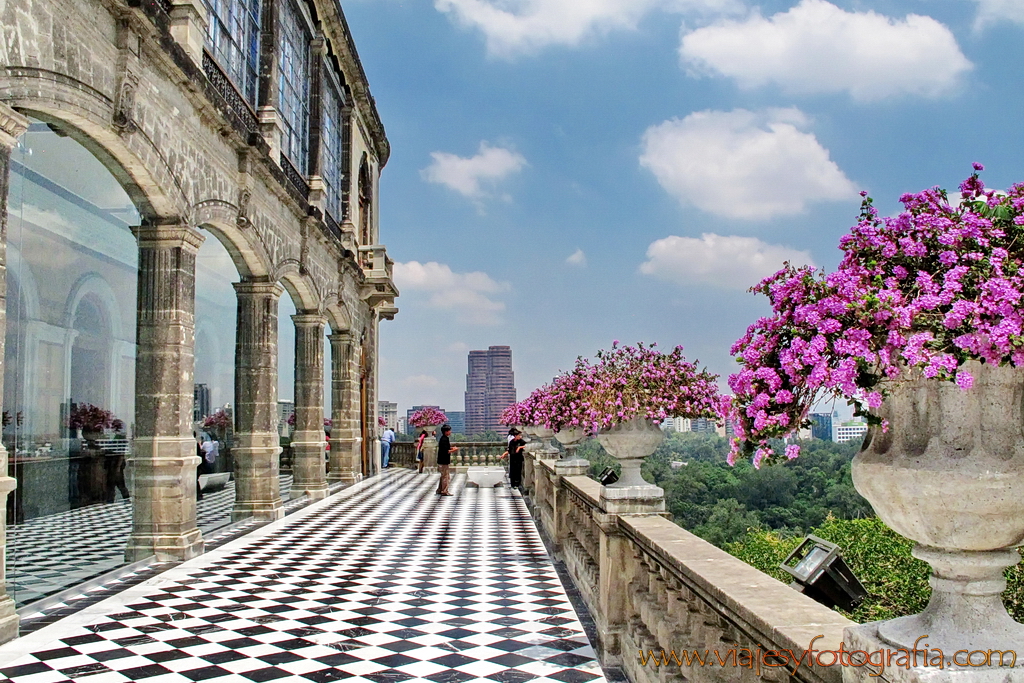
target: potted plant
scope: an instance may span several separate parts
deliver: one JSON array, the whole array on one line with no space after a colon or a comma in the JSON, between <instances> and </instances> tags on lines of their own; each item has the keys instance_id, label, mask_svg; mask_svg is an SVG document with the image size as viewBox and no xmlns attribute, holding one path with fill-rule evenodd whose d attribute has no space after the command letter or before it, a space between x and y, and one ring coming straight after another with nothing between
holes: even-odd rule
<instances>
[{"instance_id":1,"label":"potted plant","mask_svg":"<svg viewBox=\"0 0 1024 683\"><path fill-rule=\"evenodd\" d=\"M594 362L579 358L573 370L556 378L538 400L535 414L545 425L558 430L555 437L564 443L573 443L588 434L595 434L606 451L621 462L622 472L619 480L604 489L618 489L616 496L622 498L661 498L661 490L645 481L640 471L643 460L655 450L665 437L658 424L672 415L693 418L719 416L722 400L718 392L717 377L686 360L679 345L667 353L660 352L655 343L621 347L616 339L609 351L599 351ZM568 438L559 437L565 431Z\"/></svg>"},{"instance_id":2,"label":"potted plant","mask_svg":"<svg viewBox=\"0 0 1024 683\"><path fill-rule=\"evenodd\" d=\"M844 257L836 273L821 274L788 265L752 289L770 299L774 314L754 323L732 349L742 368L728 380L735 395L731 412L737 437L729 458L750 457L756 466L800 454L796 444L777 455L769 443L807 425L808 411L821 399L845 397L872 425L853 464L854 484L888 526L918 543L914 554L932 565L933 597L923 613L878 624L879 637L901 648L910 646L925 633L931 647L950 652L963 648L1010 648L1024 641L1024 626L1011 620L1002 604L1003 570L1021 559L1014 548L1024 542L1024 307L1024 183L1001 195L985 189L976 171L960 186L962 201L951 204L945 191L935 188L901 197L905 210L897 216L880 218L866 194L858 223L840 242Z\"/></svg>"},{"instance_id":3,"label":"potted plant","mask_svg":"<svg viewBox=\"0 0 1024 683\"><path fill-rule=\"evenodd\" d=\"M426 430L429 434L437 429L442 425L447 422L448 418L442 410L432 407L428 407L415 411L409 416L409 423L414 426L421 429Z\"/></svg>"},{"instance_id":4,"label":"potted plant","mask_svg":"<svg viewBox=\"0 0 1024 683\"><path fill-rule=\"evenodd\" d=\"M114 417L112 412L91 404L77 403L71 409L68 421L68 428L80 430L81 438L91 445L97 440L102 438L104 430L114 428L120 431L124 429L124 422Z\"/></svg>"}]
</instances>

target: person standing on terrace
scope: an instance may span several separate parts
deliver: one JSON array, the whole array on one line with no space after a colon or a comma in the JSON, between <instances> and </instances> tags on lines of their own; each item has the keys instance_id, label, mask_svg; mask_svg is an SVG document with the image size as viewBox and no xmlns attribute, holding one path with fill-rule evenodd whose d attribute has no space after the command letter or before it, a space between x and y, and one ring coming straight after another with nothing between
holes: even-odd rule
<instances>
[{"instance_id":1,"label":"person standing on terrace","mask_svg":"<svg viewBox=\"0 0 1024 683\"><path fill-rule=\"evenodd\" d=\"M458 447L451 446L450 437L451 427L445 424L442 428L442 435L438 443L437 463L440 477L437 494L443 496L448 496L452 495L448 490L450 482L450 473L451 453L457 451Z\"/></svg>"}]
</instances>

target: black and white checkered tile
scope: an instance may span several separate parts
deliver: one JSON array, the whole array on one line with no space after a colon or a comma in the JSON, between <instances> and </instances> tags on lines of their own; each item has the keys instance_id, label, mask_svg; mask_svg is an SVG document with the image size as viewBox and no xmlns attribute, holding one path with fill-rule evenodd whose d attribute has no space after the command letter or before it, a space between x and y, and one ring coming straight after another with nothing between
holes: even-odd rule
<instances>
[{"instance_id":1,"label":"black and white checkered tile","mask_svg":"<svg viewBox=\"0 0 1024 683\"><path fill-rule=\"evenodd\" d=\"M7 568L7 591L20 606L76 585L88 579L123 565L125 544L132 525L131 501L120 499L116 503L95 505L37 518L8 527ZM225 489L205 495L197 504L197 524L206 533L230 522L230 514L234 501L234 483L230 481ZM292 476L281 474L281 494L286 500L289 494Z\"/></svg>"},{"instance_id":2,"label":"black and white checkered tile","mask_svg":"<svg viewBox=\"0 0 1024 683\"><path fill-rule=\"evenodd\" d=\"M308 683L314 681L453 683L476 680L492 683L603 682L601 670L518 493L503 489L466 489L458 476L450 499L433 495L438 476L393 470L186 563L75 616L0 647L0 674L15 683L122 682L174 683L187 681Z\"/></svg>"}]
</instances>

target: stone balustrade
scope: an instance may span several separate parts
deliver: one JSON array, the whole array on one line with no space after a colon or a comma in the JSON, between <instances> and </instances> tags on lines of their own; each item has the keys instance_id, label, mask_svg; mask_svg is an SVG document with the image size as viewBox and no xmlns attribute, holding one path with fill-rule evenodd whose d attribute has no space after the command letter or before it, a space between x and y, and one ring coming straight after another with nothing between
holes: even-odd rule
<instances>
[{"instance_id":1,"label":"stone balustrade","mask_svg":"<svg viewBox=\"0 0 1024 683\"><path fill-rule=\"evenodd\" d=\"M844 629L854 623L672 523L663 513L608 514L601 506L601 484L585 476L558 476L554 460L527 455L524 484L536 519L556 558L562 561L598 627L596 647L605 665L621 667L633 683L751 683L758 681L777 683L789 679L811 683L840 683L843 667L809 664L805 650L840 650ZM663 650L670 663L657 665L652 659L662 660ZM769 651L783 652L784 659L763 654ZM791 661L789 652L802 663L798 668ZM705 663L691 657L695 649ZM821 659L830 664L830 653Z\"/></svg>"},{"instance_id":2,"label":"stone balustrade","mask_svg":"<svg viewBox=\"0 0 1024 683\"><path fill-rule=\"evenodd\" d=\"M506 449L506 444L502 442L458 442L453 444L460 449L452 455L452 466L457 467L505 466L505 462L499 458ZM415 454L415 443L409 442L395 442L390 453L390 462L392 466L412 468L416 467Z\"/></svg>"}]
</instances>

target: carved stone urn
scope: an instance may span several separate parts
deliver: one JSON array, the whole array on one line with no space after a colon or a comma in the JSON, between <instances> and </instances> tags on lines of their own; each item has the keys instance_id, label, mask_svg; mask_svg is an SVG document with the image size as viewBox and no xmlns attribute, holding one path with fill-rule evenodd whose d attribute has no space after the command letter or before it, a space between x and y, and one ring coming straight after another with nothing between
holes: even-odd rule
<instances>
[{"instance_id":1,"label":"carved stone urn","mask_svg":"<svg viewBox=\"0 0 1024 683\"><path fill-rule=\"evenodd\" d=\"M1024 626L1010 618L1000 598L1006 586L1003 571L1021 560L1016 548L1024 541L1024 370L970 362L964 368L974 376L974 386L965 392L951 382L922 378L919 373L908 374L878 411L878 416L890 423L886 432L872 426L852 468L854 485L888 526L917 544L912 554L932 565L930 602L922 613L878 623L879 638L901 648L912 648L921 635L919 647L941 648L948 658L957 650L1020 649L1024 642Z\"/></svg>"},{"instance_id":2,"label":"carved stone urn","mask_svg":"<svg viewBox=\"0 0 1024 683\"><path fill-rule=\"evenodd\" d=\"M424 471L435 471L437 464L437 460L438 442L435 433L440 427L440 425L427 425L415 427L418 440L418 434L423 431L427 431L427 437L424 439L422 448L424 455Z\"/></svg>"},{"instance_id":3,"label":"carved stone urn","mask_svg":"<svg viewBox=\"0 0 1024 683\"><path fill-rule=\"evenodd\" d=\"M578 427L574 428L564 429L554 433L554 438L564 446L565 453L555 464L555 472L563 476L583 476L589 471L590 464L588 460L576 456L576 450L580 443L586 439L588 434L584 429Z\"/></svg>"},{"instance_id":4,"label":"carved stone urn","mask_svg":"<svg viewBox=\"0 0 1024 683\"><path fill-rule=\"evenodd\" d=\"M606 451L621 462L621 475L615 483L602 487L601 500L607 512L661 512L665 510L664 491L659 487L649 483L641 477L641 467L644 459L653 453L665 438L664 433L657 424L647 418L634 418L597 433L597 438Z\"/></svg>"}]
</instances>

